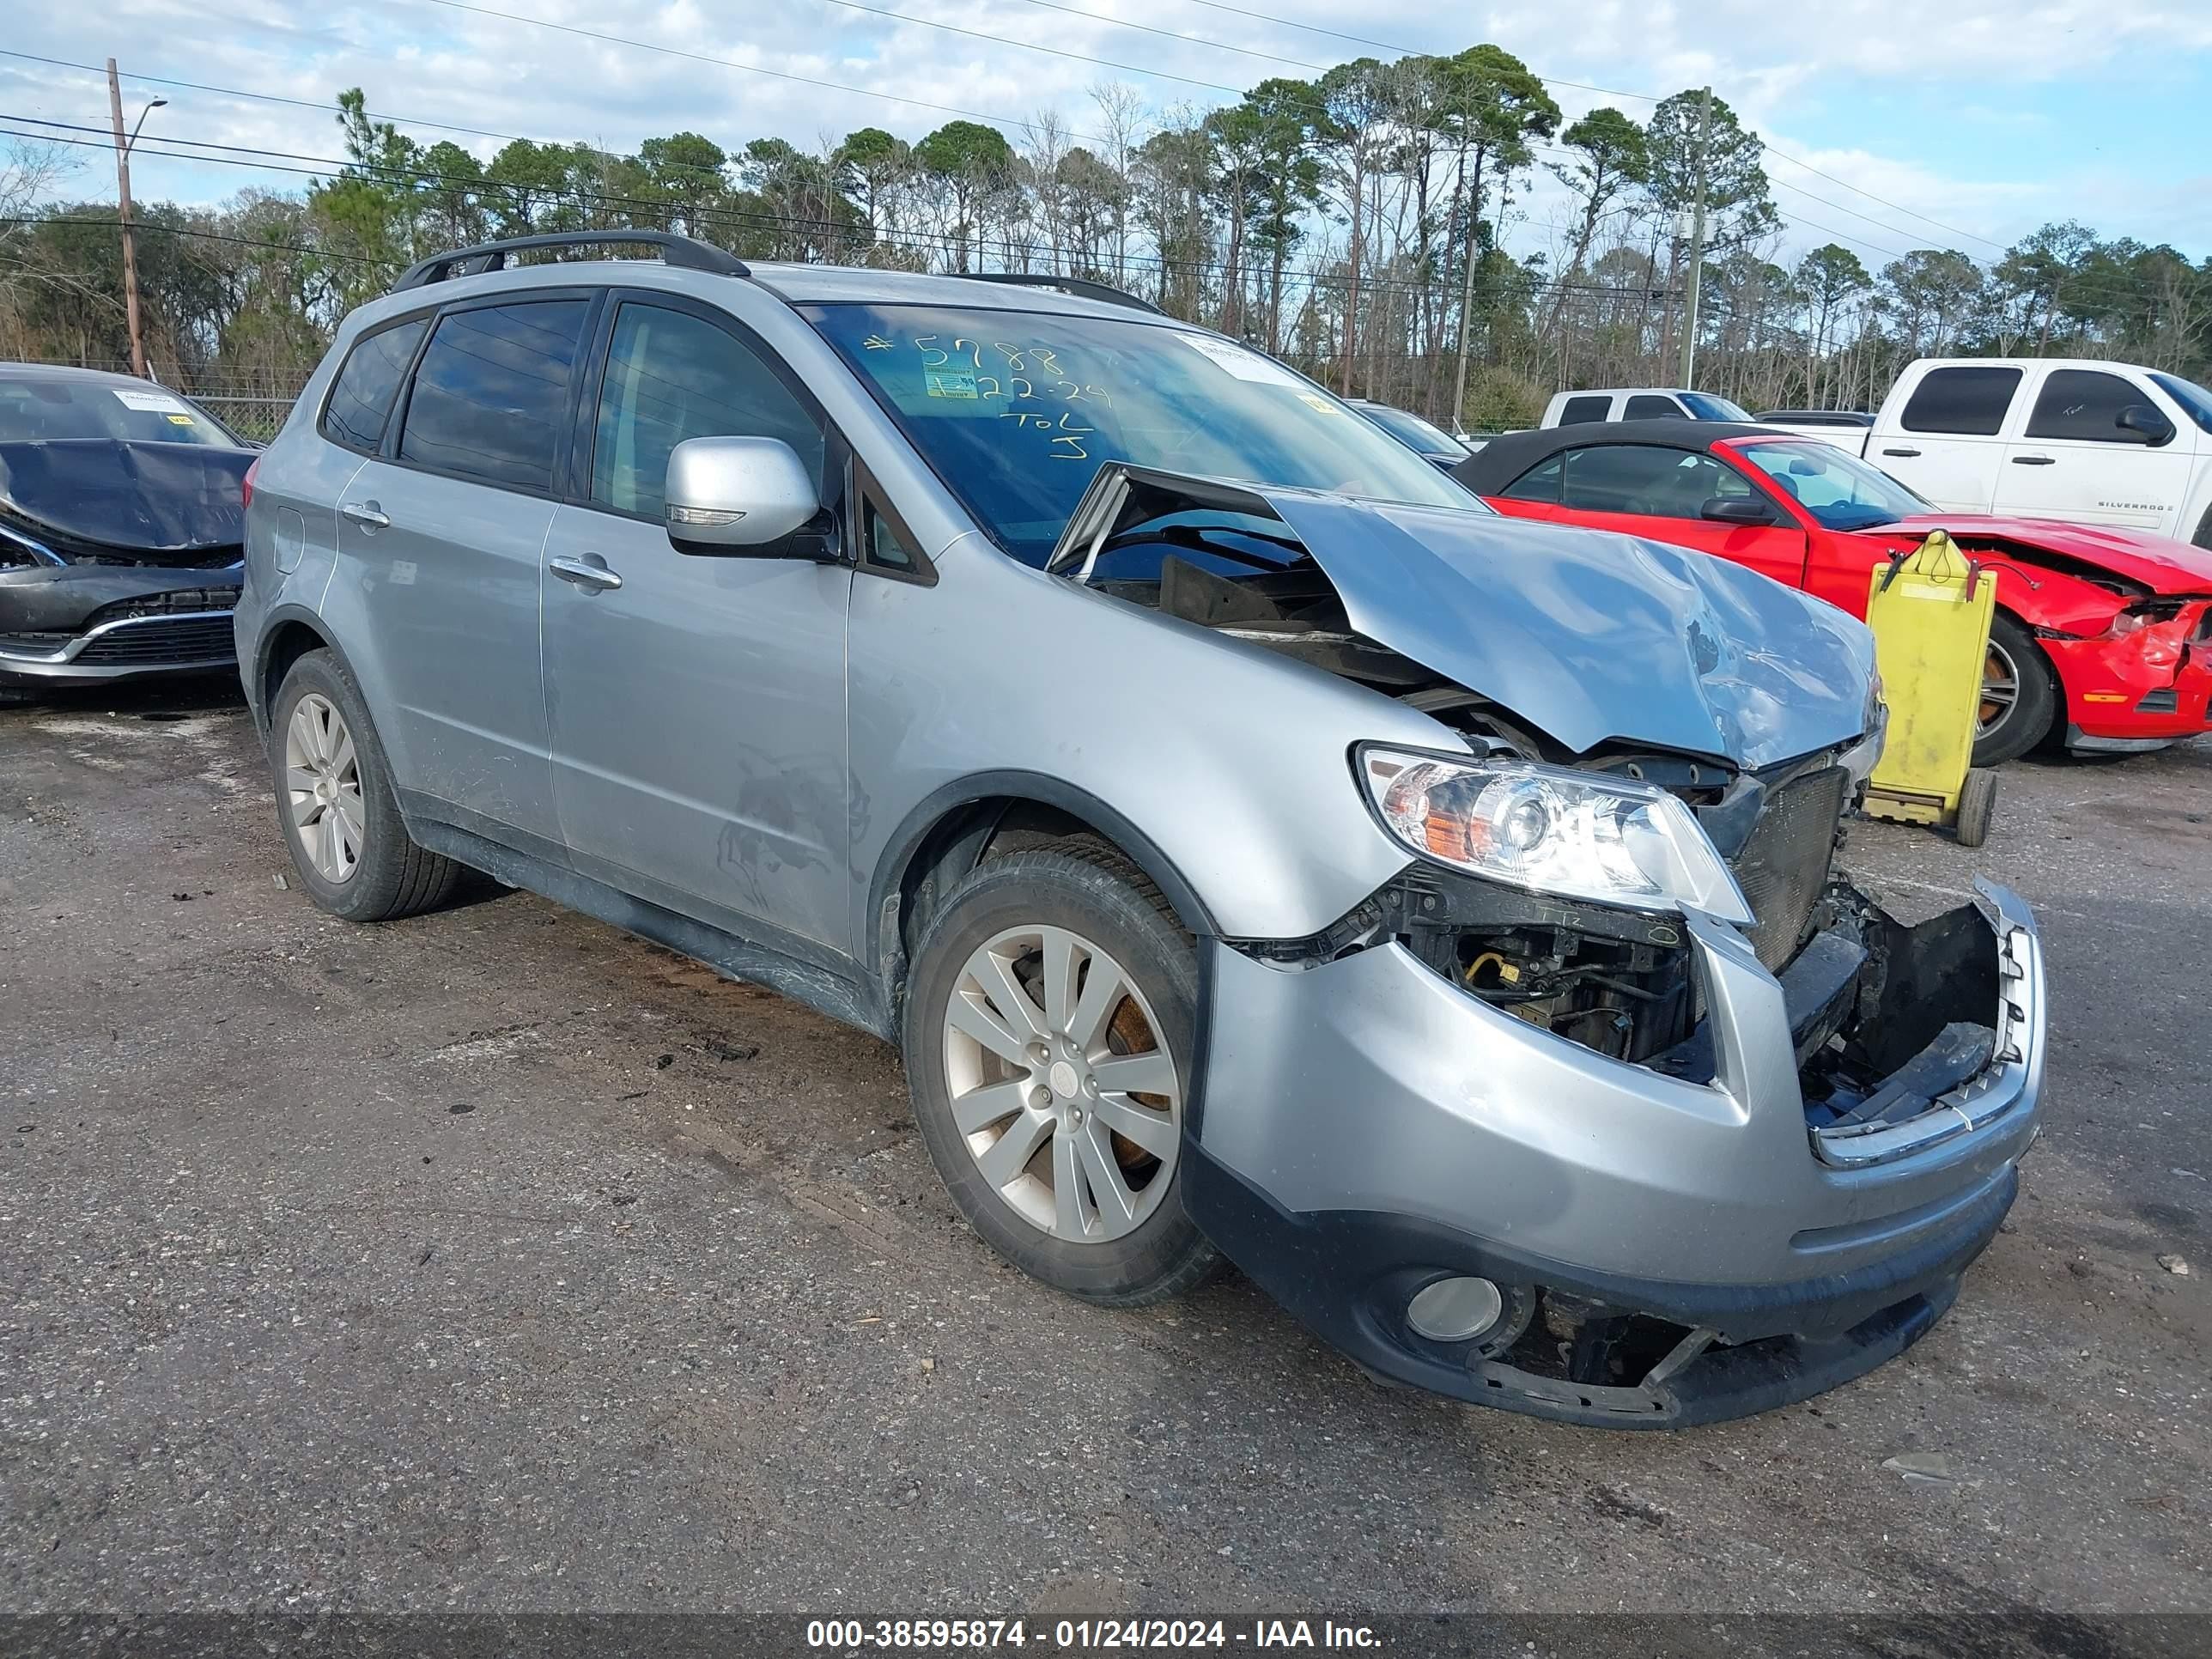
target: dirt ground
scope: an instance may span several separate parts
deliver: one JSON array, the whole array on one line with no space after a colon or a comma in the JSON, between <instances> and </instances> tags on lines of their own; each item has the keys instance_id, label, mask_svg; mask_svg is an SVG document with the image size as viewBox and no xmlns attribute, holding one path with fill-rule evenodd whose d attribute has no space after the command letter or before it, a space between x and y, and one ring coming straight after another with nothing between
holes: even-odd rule
<instances>
[{"instance_id":1,"label":"dirt ground","mask_svg":"<svg viewBox=\"0 0 2212 1659\"><path fill-rule=\"evenodd\" d=\"M1963 1618L2074 1651L2107 1613L2211 1608L2212 1137L2202 1075L2212 1001L2212 741L2114 763L2008 767L1994 835L1978 854L1900 826L1860 825L1849 862L1903 912L1942 907L1984 871L2023 891L2045 926L2054 1004L2046 1135L2024 1166L2024 1198L1941 1327L1900 1361L1807 1406L1672 1437L1577 1431L1375 1386L1234 1275L1164 1310L1103 1314L1061 1298L1009 1271L956 1218L918 1143L890 1048L526 895L501 895L397 926L362 930L322 916L286 877L264 767L247 715L216 687L0 712L0 1609L151 1608L1025 1610L1808 1610ZM1917 1455L1934 1479L1884 1467Z\"/></svg>"}]
</instances>

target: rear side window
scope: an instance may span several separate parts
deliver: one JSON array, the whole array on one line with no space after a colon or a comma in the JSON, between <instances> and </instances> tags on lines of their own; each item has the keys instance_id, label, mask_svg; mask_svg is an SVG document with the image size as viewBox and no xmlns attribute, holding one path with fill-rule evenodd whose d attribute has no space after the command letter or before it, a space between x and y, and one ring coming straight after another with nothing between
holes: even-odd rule
<instances>
[{"instance_id":1,"label":"rear side window","mask_svg":"<svg viewBox=\"0 0 2212 1659\"><path fill-rule=\"evenodd\" d=\"M1706 501L1718 496L1747 497L1753 493L1746 480L1705 454L1651 446L1600 445L1570 453L1565 479L1564 504L1577 510L1696 520Z\"/></svg>"},{"instance_id":2,"label":"rear side window","mask_svg":"<svg viewBox=\"0 0 2212 1659\"><path fill-rule=\"evenodd\" d=\"M1624 418L1627 420L1685 418L1685 411L1670 398L1650 394L1638 394L1627 398Z\"/></svg>"},{"instance_id":3,"label":"rear side window","mask_svg":"<svg viewBox=\"0 0 2212 1659\"><path fill-rule=\"evenodd\" d=\"M1555 455L1524 474L1499 493L1504 498L1532 502L1556 504L1560 501L1560 487L1565 456Z\"/></svg>"},{"instance_id":4,"label":"rear side window","mask_svg":"<svg viewBox=\"0 0 2212 1659\"><path fill-rule=\"evenodd\" d=\"M1600 395L1570 398L1563 406L1559 424L1567 424L1605 422L1609 418L1611 405L1610 395Z\"/></svg>"},{"instance_id":5,"label":"rear side window","mask_svg":"<svg viewBox=\"0 0 2212 1659\"><path fill-rule=\"evenodd\" d=\"M416 372L404 418L398 452L402 459L485 483L550 493L558 441L568 417L569 389L588 301L579 299L525 302L450 313L439 319Z\"/></svg>"},{"instance_id":6,"label":"rear side window","mask_svg":"<svg viewBox=\"0 0 2212 1659\"><path fill-rule=\"evenodd\" d=\"M324 413L321 430L331 441L354 450L373 454L379 447L405 371L428 324L419 318L373 333L356 342L335 379Z\"/></svg>"},{"instance_id":7,"label":"rear side window","mask_svg":"<svg viewBox=\"0 0 2212 1659\"><path fill-rule=\"evenodd\" d=\"M1905 429L1915 432L1986 436L1998 434L2022 374L2018 368L1957 367L1932 369L1916 388L1900 418Z\"/></svg>"},{"instance_id":8,"label":"rear side window","mask_svg":"<svg viewBox=\"0 0 2212 1659\"><path fill-rule=\"evenodd\" d=\"M2123 378L2105 372L2067 369L2052 371L2043 386L2026 431L2027 438L2140 443L2139 434L2121 431L2117 423L2120 410L2133 405L2148 405L2148 398Z\"/></svg>"}]
</instances>

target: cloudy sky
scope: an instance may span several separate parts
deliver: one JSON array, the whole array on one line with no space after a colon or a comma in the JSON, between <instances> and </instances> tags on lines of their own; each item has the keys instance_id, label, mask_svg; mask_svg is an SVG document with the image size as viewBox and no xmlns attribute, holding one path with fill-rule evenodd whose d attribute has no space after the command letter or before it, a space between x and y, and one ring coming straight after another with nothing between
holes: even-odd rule
<instances>
[{"instance_id":1,"label":"cloudy sky","mask_svg":"<svg viewBox=\"0 0 2212 1659\"><path fill-rule=\"evenodd\" d=\"M319 0L313 5L271 0L107 0L99 6L22 6L0 42L0 117L106 128L107 103L100 76L33 60L120 61L129 115L149 95L167 95L133 163L140 198L211 203L246 186L294 190L301 176L174 159L155 151L185 139L325 158L337 153L328 104L338 88L365 87L370 107L428 142L449 137L487 157L501 141L449 128L631 149L645 137L690 127L732 149L768 133L807 146L866 124L915 137L960 112L1014 127L1042 110L1057 110L1079 138L1099 125L1088 88L1126 81L1153 106L1214 105L1269 75L1308 76L1344 58L1500 43L1546 77L1569 118L1607 101L1642 118L1651 96L1710 82L1771 145L1776 200L1791 226L1784 254L1838 240L1874 265L1915 246L1954 246L1984 258L2045 220L2076 216L2100 231L2212 254L2212 0L1835 0L1789 8L1765 0L1553 0L1445 7L1415 0ZM63 193L96 198L112 189L108 155L90 149ZM1526 252L1551 240L1545 197L1512 240Z\"/></svg>"}]
</instances>

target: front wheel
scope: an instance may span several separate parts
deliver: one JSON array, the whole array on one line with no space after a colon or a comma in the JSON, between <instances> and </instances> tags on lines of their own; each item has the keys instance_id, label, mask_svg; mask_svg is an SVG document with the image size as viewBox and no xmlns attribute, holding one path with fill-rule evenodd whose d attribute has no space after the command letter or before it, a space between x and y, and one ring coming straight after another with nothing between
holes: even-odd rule
<instances>
[{"instance_id":1,"label":"front wheel","mask_svg":"<svg viewBox=\"0 0 2212 1659\"><path fill-rule=\"evenodd\" d=\"M1008 1261L1057 1290L1103 1305L1133 1306L1169 1298L1200 1283L1217 1261L1214 1251L1182 1212L1179 1186L1184 1109L1192 1096L1197 983L1192 945L1137 874L1115 860L1036 849L985 863L961 882L930 924L916 953L903 1016L903 1054L922 1138L956 1204L975 1231Z\"/></svg>"},{"instance_id":2,"label":"front wheel","mask_svg":"<svg viewBox=\"0 0 2212 1659\"><path fill-rule=\"evenodd\" d=\"M1971 757L1974 767L1992 767L2030 751L2049 737L2058 705L2057 681L2047 658L2025 628L2008 617L1999 613L1992 618L1983 674L1978 726Z\"/></svg>"}]
</instances>

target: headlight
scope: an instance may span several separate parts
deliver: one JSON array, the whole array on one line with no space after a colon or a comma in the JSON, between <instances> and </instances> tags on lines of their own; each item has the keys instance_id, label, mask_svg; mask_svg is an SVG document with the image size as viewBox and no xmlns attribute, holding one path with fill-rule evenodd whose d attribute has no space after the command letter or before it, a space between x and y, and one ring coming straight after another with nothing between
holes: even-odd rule
<instances>
[{"instance_id":1,"label":"headlight","mask_svg":"<svg viewBox=\"0 0 2212 1659\"><path fill-rule=\"evenodd\" d=\"M1453 759L1381 749L1364 749L1358 758L1362 779L1384 824L1416 853L1461 870L1530 890L1645 910L1695 910L1742 926L1754 920L1734 878L1687 807L1679 799L1645 783L1513 760Z\"/></svg>"}]
</instances>

